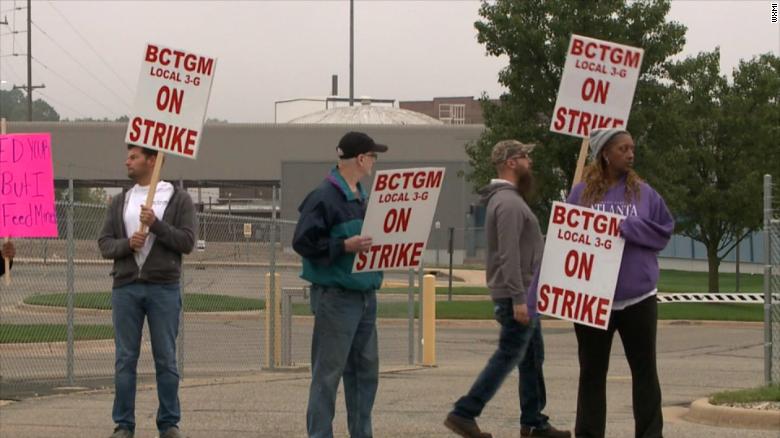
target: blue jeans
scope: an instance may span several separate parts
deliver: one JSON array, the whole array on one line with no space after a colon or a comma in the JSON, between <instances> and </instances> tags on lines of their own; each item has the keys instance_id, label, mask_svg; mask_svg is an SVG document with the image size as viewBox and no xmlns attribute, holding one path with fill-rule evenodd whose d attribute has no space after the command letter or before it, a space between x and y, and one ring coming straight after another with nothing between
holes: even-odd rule
<instances>
[{"instance_id":1,"label":"blue jeans","mask_svg":"<svg viewBox=\"0 0 780 438\"><path fill-rule=\"evenodd\" d=\"M542 413L546 405L546 390L543 373L544 351L544 346L542 334L541 321L536 316L530 341L525 354L519 365L519 390L521 412L520 425L543 429L549 426L549 417Z\"/></svg>"},{"instance_id":2,"label":"blue jeans","mask_svg":"<svg viewBox=\"0 0 780 438\"><path fill-rule=\"evenodd\" d=\"M463 418L473 419L479 416L486 405L496 393L507 376L517 367L520 373L519 390L521 409L520 424L537 428L545 428L548 424L548 417L541 413L547 401L542 368L544 353L540 320L534 317L527 326L518 323L514 318L512 299L496 299L494 303L495 318L501 325L498 348L493 354L467 394L459 399L455 404L452 413Z\"/></svg>"},{"instance_id":3,"label":"blue jeans","mask_svg":"<svg viewBox=\"0 0 780 438\"><path fill-rule=\"evenodd\" d=\"M372 427L371 414L378 385L378 374L379 366L376 323L377 304L375 291L356 291L313 285L311 289L311 304L315 319L313 333L311 357L312 376L307 413L307 427L309 438L333 438L332 422L334 417L337 392L340 380L343 376L348 427L351 438L372 438Z\"/></svg>"},{"instance_id":4,"label":"blue jeans","mask_svg":"<svg viewBox=\"0 0 780 438\"><path fill-rule=\"evenodd\" d=\"M182 304L179 284L152 284L139 282L113 289L112 294L112 317L115 334L115 396L112 417L117 426L135 430L135 406L137 371L137 364L140 352L142 331L145 316L148 322L155 368L159 406L156 421L158 430L162 432L179 423L181 415L178 391L180 377L178 372L176 360L176 340L178 333L180 312Z\"/></svg>"}]
</instances>

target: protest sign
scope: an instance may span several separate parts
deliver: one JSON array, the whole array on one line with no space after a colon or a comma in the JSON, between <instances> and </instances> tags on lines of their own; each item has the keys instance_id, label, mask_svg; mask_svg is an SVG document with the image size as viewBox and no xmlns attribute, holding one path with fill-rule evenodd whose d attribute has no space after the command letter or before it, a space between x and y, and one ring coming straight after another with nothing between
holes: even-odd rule
<instances>
[{"instance_id":1,"label":"protest sign","mask_svg":"<svg viewBox=\"0 0 780 438\"><path fill-rule=\"evenodd\" d=\"M352 272L366 272L417 267L421 264L446 169L431 167L377 171L374 181L361 235L372 237L373 243L368 251L357 254Z\"/></svg>"},{"instance_id":2,"label":"protest sign","mask_svg":"<svg viewBox=\"0 0 780 438\"><path fill-rule=\"evenodd\" d=\"M145 48L133 112L130 117L124 142L193 159L197 158L197 154L202 135L203 125L216 66L215 58L149 43Z\"/></svg>"},{"instance_id":3,"label":"protest sign","mask_svg":"<svg viewBox=\"0 0 780 438\"><path fill-rule=\"evenodd\" d=\"M53 172L50 134L12 134L0 135L0 237L28 238L41 237L58 237L57 216L54 201Z\"/></svg>"},{"instance_id":4,"label":"protest sign","mask_svg":"<svg viewBox=\"0 0 780 438\"><path fill-rule=\"evenodd\" d=\"M643 49L577 35L572 35L569 46L557 98L549 129L554 132L583 138L573 184L580 182L588 147L587 139L591 130L607 128L626 128L643 56Z\"/></svg>"},{"instance_id":5,"label":"protest sign","mask_svg":"<svg viewBox=\"0 0 780 438\"><path fill-rule=\"evenodd\" d=\"M216 66L216 58L209 57L150 43L145 48L137 89L135 103L128 125L124 142L162 152L156 159L145 207L151 207L155 195L166 153L196 159L202 135L204 121ZM146 231L146 226L142 224L141 231Z\"/></svg>"},{"instance_id":6,"label":"protest sign","mask_svg":"<svg viewBox=\"0 0 780 438\"><path fill-rule=\"evenodd\" d=\"M620 236L619 226L624 217L619 215L563 203L555 202L552 207L539 279L537 310L542 314L606 330L608 324L625 242Z\"/></svg>"}]
</instances>

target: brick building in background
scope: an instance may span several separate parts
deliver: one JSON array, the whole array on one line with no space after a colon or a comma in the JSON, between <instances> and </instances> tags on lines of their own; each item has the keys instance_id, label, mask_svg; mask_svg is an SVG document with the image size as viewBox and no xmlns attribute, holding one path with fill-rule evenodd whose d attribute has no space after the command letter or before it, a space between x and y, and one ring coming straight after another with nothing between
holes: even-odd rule
<instances>
[{"instance_id":1,"label":"brick building in background","mask_svg":"<svg viewBox=\"0 0 780 438\"><path fill-rule=\"evenodd\" d=\"M436 97L432 100L422 101L399 101L399 108L422 113L448 124L484 124L481 103L479 99L475 99L474 96L464 96L462 97ZM493 100L496 104L499 100Z\"/></svg>"}]
</instances>

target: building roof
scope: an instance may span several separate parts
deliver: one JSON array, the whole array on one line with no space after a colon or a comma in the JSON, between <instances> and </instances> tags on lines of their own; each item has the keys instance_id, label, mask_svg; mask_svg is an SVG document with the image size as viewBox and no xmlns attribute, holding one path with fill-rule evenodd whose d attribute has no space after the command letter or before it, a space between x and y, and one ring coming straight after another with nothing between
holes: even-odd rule
<instances>
[{"instance_id":1,"label":"building roof","mask_svg":"<svg viewBox=\"0 0 780 438\"><path fill-rule=\"evenodd\" d=\"M441 125L443 122L418 112L403 109L371 105L364 102L359 105L351 107L337 107L302 116L289 121L288 123L299 124L344 124L348 125L357 124L392 125Z\"/></svg>"}]
</instances>

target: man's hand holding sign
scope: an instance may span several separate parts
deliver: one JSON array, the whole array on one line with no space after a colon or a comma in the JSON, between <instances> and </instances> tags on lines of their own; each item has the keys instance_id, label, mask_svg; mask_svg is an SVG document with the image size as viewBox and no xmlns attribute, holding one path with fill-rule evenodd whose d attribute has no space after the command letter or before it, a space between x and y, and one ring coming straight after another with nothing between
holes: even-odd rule
<instances>
[{"instance_id":1,"label":"man's hand holding sign","mask_svg":"<svg viewBox=\"0 0 780 438\"><path fill-rule=\"evenodd\" d=\"M373 243L373 238L364 236L357 235L359 236L353 236L349 238L344 241L345 251L351 253L357 253L369 251Z\"/></svg>"}]
</instances>

